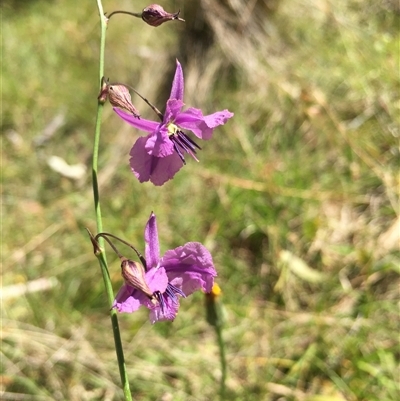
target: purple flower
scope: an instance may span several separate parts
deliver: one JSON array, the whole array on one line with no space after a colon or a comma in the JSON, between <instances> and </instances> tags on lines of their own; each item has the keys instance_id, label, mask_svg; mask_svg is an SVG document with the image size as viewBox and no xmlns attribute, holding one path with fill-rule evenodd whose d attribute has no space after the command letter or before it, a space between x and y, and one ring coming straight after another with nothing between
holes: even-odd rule
<instances>
[{"instance_id":1,"label":"purple flower","mask_svg":"<svg viewBox=\"0 0 400 401\"><path fill-rule=\"evenodd\" d=\"M211 255L202 244L195 242L189 242L184 245L167 251L161 259L160 254L156 220L156 216L152 213L147 223L145 231L145 254L146 266L144 270L138 263L126 260L122 262L122 274L125 280L115 299L113 307L120 312L132 313L142 305L150 309L150 321L153 323L164 320L174 320L179 308L179 296L185 297L190 295L195 291L201 289L206 293L211 292L216 274Z\"/></svg>"},{"instance_id":2,"label":"purple flower","mask_svg":"<svg viewBox=\"0 0 400 401\"><path fill-rule=\"evenodd\" d=\"M180 64L177 60L177 66L169 99L167 100L165 113L162 117L161 123L149 120L135 118L134 116L116 108L113 109L121 118L136 128L148 133L147 137L140 137L130 151L130 163L131 169L140 182L150 181L155 185L162 185L173 177L185 163L184 155L185 151L196 160L196 148L201 149L183 130L189 130L199 139L209 140L213 133L214 128L220 125L224 125L234 114L226 110L204 116L200 109L192 108L182 111L183 104L184 83L183 72Z\"/></svg>"}]
</instances>

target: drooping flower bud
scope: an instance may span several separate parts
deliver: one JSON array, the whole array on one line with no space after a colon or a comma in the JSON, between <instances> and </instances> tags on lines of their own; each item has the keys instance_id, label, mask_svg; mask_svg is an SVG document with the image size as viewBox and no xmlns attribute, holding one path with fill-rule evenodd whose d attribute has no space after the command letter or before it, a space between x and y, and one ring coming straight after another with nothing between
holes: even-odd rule
<instances>
[{"instance_id":1,"label":"drooping flower bud","mask_svg":"<svg viewBox=\"0 0 400 401\"><path fill-rule=\"evenodd\" d=\"M127 87L121 84L107 84L107 91L108 97L110 104L114 106L119 108L124 109L132 113L135 117L140 118L140 115L138 111L132 103L130 93Z\"/></svg>"},{"instance_id":2,"label":"drooping flower bud","mask_svg":"<svg viewBox=\"0 0 400 401\"><path fill-rule=\"evenodd\" d=\"M121 257L121 273L126 283L132 287L141 291L153 302L157 302L155 297L149 287L146 281L145 276L145 271L144 267L140 264L131 260Z\"/></svg>"},{"instance_id":3,"label":"drooping flower bud","mask_svg":"<svg viewBox=\"0 0 400 401\"><path fill-rule=\"evenodd\" d=\"M186 21L179 17L180 10L176 13L169 13L164 10L163 7L157 4L153 4L143 9L142 13L142 17L143 21L152 26L156 27L167 21L177 20L182 22Z\"/></svg>"}]
</instances>

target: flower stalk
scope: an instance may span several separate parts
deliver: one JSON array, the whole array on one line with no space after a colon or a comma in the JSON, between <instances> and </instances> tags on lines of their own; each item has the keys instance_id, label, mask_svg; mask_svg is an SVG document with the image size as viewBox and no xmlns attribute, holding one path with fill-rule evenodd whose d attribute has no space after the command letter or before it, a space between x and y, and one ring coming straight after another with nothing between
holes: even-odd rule
<instances>
[{"instance_id":1,"label":"flower stalk","mask_svg":"<svg viewBox=\"0 0 400 401\"><path fill-rule=\"evenodd\" d=\"M104 106L104 102L99 99L97 110L93 150L92 169L92 179L94 203L97 228L97 232L102 232L103 228L98 180L98 160L102 115ZM113 309L110 310L114 340L119 368L123 389L125 401L132 401L132 396L130 391L128 378L124 358L122 343L116 311ZM108 303L111 307L113 303L114 297L106 257L104 250L104 240L99 237L99 242L98 251L94 253L98 259L104 282ZM99 85L101 90L103 85L105 45L107 24L108 19L105 17L101 0L96 0L100 19L101 36L100 41L99 70Z\"/></svg>"},{"instance_id":2,"label":"flower stalk","mask_svg":"<svg viewBox=\"0 0 400 401\"><path fill-rule=\"evenodd\" d=\"M98 102L93 149L92 172L93 195L98 235L94 236L88 230L95 254L98 259L110 308L110 314L116 352L125 401L132 401L118 321L117 312L131 313L144 306L150 310L149 318L152 323L165 320L174 320L178 312L180 298L185 298L198 289L206 293L207 322L215 328L220 354L221 371L220 394L221 399L225 399L225 385L227 370L225 351L225 345L222 334L223 324L223 307L220 299L221 289L214 282L216 272L211 255L200 242L190 242L166 252L161 257L155 213L151 213L145 229L145 258L140 254L134 246L112 234L103 232L103 228L98 179L98 161L102 114L107 98L117 115L134 127L147 133L147 137L140 137L130 151L130 168L140 182L150 181L155 185L162 185L173 177L178 170L186 163L184 155L188 154L197 161L196 150L202 150L183 130L189 131L199 139L208 140L212 137L215 128L226 123L234 114L225 109L206 116L200 109L191 108L183 110L184 79L181 65L178 60L169 98L166 103L164 115L145 98L132 88L155 112L161 122L143 119L133 104L128 86L120 84L110 84L104 77L105 46L107 25L112 15L120 13L140 18L149 25L156 27L166 22L175 20L185 21L179 17L180 12L168 13L159 5L153 4L145 8L140 14L122 11L115 11L108 16L103 12L102 0L96 0L100 17L101 34L100 39L99 72L100 93L98 97ZM114 296L104 246L106 241L121 259L121 272L124 282L114 299ZM135 251L141 263L128 259L119 252L111 239L120 241Z\"/></svg>"},{"instance_id":3,"label":"flower stalk","mask_svg":"<svg viewBox=\"0 0 400 401\"><path fill-rule=\"evenodd\" d=\"M142 13L129 12L129 11L118 10L111 13L107 16L108 20L114 15L117 14L125 14L136 17L137 18L142 18Z\"/></svg>"},{"instance_id":4,"label":"flower stalk","mask_svg":"<svg viewBox=\"0 0 400 401\"><path fill-rule=\"evenodd\" d=\"M220 399L223 400L225 399L227 369L225 347L225 343L223 337L223 328L224 322L223 305L221 300L221 296L222 292L218 284L214 283L211 292L205 294L206 318L207 322L212 326L213 326L216 333L218 346L220 355L221 374L220 385Z\"/></svg>"}]
</instances>

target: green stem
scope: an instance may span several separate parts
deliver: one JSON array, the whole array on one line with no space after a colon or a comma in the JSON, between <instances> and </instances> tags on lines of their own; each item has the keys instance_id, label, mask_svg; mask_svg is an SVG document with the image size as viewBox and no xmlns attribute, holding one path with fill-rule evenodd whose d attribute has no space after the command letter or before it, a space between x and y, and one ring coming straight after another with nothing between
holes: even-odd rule
<instances>
[{"instance_id":1,"label":"green stem","mask_svg":"<svg viewBox=\"0 0 400 401\"><path fill-rule=\"evenodd\" d=\"M220 399L223 400L225 399L226 386L227 368L225 348L225 343L223 337L223 331L224 319L223 306L222 301L219 296L221 291L218 285L215 283L211 292L205 294L206 319L209 324L214 327L217 337L217 343L219 348L220 358L221 371L220 390Z\"/></svg>"},{"instance_id":2,"label":"green stem","mask_svg":"<svg viewBox=\"0 0 400 401\"><path fill-rule=\"evenodd\" d=\"M103 106L102 102L98 102L95 131L94 145L93 150L92 173L92 178L94 202L97 227L97 232L102 232L103 228L98 183L98 159L102 116ZM130 391L123 350L116 309L111 309L110 313L117 357L120 374L123 387L124 396L126 401L132 401L132 396ZM114 296L106 258L104 250L104 242L103 238L99 238L99 243L102 250L96 255L99 261L107 296L108 303L111 307L114 301ZM105 17L101 0L96 0L100 17L101 31L100 47L99 66L99 83L101 88L101 81L104 74L105 44L107 24L107 18Z\"/></svg>"},{"instance_id":3,"label":"green stem","mask_svg":"<svg viewBox=\"0 0 400 401\"><path fill-rule=\"evenodd\" d=\"M214 326L217 336L217 340L219 348L220 354L221 373L220 390L220 396L221 400L225 400L225 385L227 373L226 357L225 350L225 343L223 339L222 332L222 324L218 323Z\"/></svg>"}]
</instances>

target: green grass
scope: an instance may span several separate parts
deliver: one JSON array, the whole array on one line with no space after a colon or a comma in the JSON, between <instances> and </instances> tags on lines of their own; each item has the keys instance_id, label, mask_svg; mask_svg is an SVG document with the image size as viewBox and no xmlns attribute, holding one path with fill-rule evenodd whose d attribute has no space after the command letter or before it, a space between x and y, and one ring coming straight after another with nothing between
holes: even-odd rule
<instances>
[{"instance_id":1,"label":"green grass","mask_svg":"<svg viewBox=\"0 0 400 401\"><path fill-rule=\"evenodd\" d=\"M181 9L187 24L170 23L154 29L126 16L113 16L107 32L106 75L112 80L132 85L161 109L168 93L176 56L182 61L186 82L185 103L209 112L229 108L236 116L203 144L199 164L191 160L172 180L160 188L138 183L128 169L128 152L138 134L118 119L107 104L102 131L100 158L100 187L105 229L132 242L140 250L144 251L143 228L152 209L157 215L162 252L189 241L202 241L212 253L223 293L228 371L226 400L304 400L309 401L396 400L399 396L399 174L399 12L394 2L328 1L241 2L236 11L231 1L201 0L189 2L165 2L167 11ZM90 168L98 85L99 22L95 2L7 1L2 9L2 291L2 398L12 400L123 400L102 278L84 227L95 231ZM216 400L220 370L217 342L212 328L206 323L203 294L198 293L183 301L176 321L151 326L145 311L119 316L130 383L135 400ZM48 159L55 154L70 164L87 165L87 173L82 180L72 180L49 168ZM43 278L52 288L18 295L11 285L22 284ZM104 1L104 10L127 9L139 12L146 2ZM122 284L118 260L109 252L108 257L115 290ZM43 134L58 115L62 122L49 138ZM154 116L136 96L133 102L145 117Z\"/></svg>"}]
</instances>

